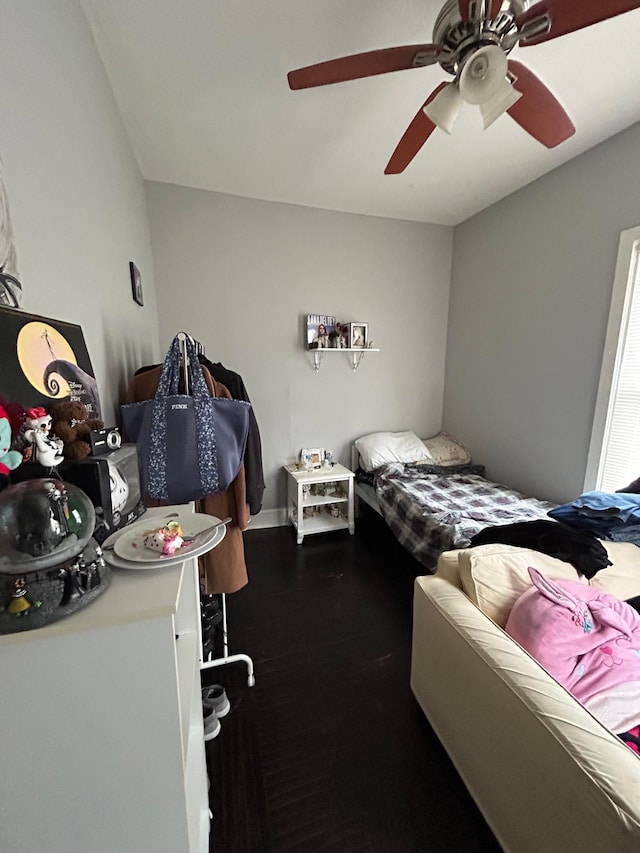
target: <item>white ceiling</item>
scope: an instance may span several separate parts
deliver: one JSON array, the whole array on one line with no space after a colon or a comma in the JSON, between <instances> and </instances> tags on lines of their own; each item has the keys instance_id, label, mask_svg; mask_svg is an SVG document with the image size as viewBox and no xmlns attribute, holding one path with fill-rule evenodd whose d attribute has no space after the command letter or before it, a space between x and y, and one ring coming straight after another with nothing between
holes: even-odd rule
<instances>
[{"instance_id":1,"label":"white ceiling","mask_svg":"<svg viewBox=\"0 0 640 853\"><path fill-rule=\"evenodd\" d=\"M295 92L288 88L286 72L305 65L373 49L432 41L433 24L444 0L82 0L144 178L254 198L363 214L450 225L456 224L632 124L640 120L640 9L537 46L514 49L510 56L529 66L555 94L576 124L577 134L553 150L545 149L505 114L484 132L478 109L465 104L450 136L437 129L403 175L385 176L382 171L405 129L436 84L451 78L437 65Z\"/></svg>"}]
</instances>

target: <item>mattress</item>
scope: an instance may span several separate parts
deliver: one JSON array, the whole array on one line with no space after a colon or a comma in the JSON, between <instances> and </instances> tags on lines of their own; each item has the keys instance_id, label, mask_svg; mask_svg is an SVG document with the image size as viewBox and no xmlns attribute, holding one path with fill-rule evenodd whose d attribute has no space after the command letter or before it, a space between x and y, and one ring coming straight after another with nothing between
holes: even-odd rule
<instances>
[{"instance_id":1,"label":"mattress","mask_svg":"<svg viewBox=\"0 0 640 853\"><path fill-rule=\"evenodd\" d=\"M377 470L375 478L376 499L381 514L400 543L430 572L435 571L439 555L444 551L466 547L472 536L488 526L548 518L548 512L555 504L527 496L502 484L487 479L478 472L485 470L480 466L454 466L444 472L440 466L394 463Z\"/></svg>"}]
</instances>

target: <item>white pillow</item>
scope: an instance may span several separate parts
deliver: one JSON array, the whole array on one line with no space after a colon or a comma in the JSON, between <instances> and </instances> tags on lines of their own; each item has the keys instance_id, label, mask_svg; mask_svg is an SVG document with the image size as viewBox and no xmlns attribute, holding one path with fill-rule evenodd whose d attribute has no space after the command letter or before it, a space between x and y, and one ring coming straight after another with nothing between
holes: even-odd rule
<instances>
[{"instance_id":1,"label":"white pillow","mask_svg":"<svg viewBox=\"0 0 640 853\"><path fill-rule=\"evenodd\" d=\"M380 432L367 435L356 440L355 445L360 455L360 463L363 470L370 472L386 464L397 462L407 463L418 462L429 462L431 457L423 442L412 431L402 432Z\"/></svg>"}]
</instances>

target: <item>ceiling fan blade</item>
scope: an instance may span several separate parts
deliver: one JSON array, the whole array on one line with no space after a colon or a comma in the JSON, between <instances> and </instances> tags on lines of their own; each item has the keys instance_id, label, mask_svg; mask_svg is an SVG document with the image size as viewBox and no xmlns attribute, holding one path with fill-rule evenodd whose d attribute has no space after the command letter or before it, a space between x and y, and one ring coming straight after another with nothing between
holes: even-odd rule
<instances>
[{"instance_id":1,"label":"ceiling fan blade","mask_svg":"<svg viewBox=\"0 0 640 853\"><path fill-rule=\"evenodd\" d=\"M516 18L516 24L519 31L524 29L524 34L519 46L531 46L592 25L640 7L640 0L541 0ZM549 27L538 31L536 25L538 21L543 22L548 15ZM527 37L527 28L532 34Z\"/></svg>"},{"instance_id":2,"label":"ceiling fan blade","mask_svg":"<svg viewBox=\"0 0 640 853\"><path fill-rule=\"evenodd\" d=\"M480 10L480 4L479 0L458 0L458 7L461 18L465 23L470 20L474 20L475 16ZM493 20L498 14L502 4L502 0L490 0L486 3L484 17L489 20ZM475 13L473 16L472 11Z\"/></svg>"},{"instance_id":3,"label":"ceiling fan blade","mask_svg":"<svg viewBox=\"0 0 640 853\"><path fill-rule=\"evenodd\" d=\"M458 0L459 13L461 18L464 22L468 22L470 18L470 7L473 0Z\"/></svg>"},{"instance_id":4,"label":"ceiling fan blade","mask_svg":"<svg viewBox=\"0 0 640 853\"><path fill-rule=\"evenodd\" d=\"M430 65L436 63L441 46L433 44L420 44L403 46L372 51L331 60L302 68L289 72L288 79L290 88L294 90L320 86L392 72Z\"/></svg>"},{"instance_id":5,"label":"ceiling fan blade","mask_svg":"<svg viewBox=\"0 0 640 853\"><path fill-rule=\"evenodd\" d=\"M508 65L509 72L515 79L512 86L523 96L506 111L523 129L548 148L552 148L563 142L575 133L575 126L562 106L546 86L525 66L514 60L509 60Z\"/></svg>"},{"instance_id":6,"label":"ceiling fan blade","mask_svg":"<svg viewBox=\"0 0 640 853\"><path fill-rule=\"evenodd\" d=\"M436 127L435 123L424 114L424 108L444 89L450 84L444 81L431 93L406 130L395 149L384 171L384 175L401 174L418 153Z\"/></svg>"}]
</instances>

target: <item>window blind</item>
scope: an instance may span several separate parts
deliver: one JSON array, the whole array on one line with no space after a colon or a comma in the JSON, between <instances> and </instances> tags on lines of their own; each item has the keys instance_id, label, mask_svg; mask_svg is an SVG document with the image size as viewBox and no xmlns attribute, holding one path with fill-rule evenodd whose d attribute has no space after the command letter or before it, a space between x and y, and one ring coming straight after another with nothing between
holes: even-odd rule
<instances>
[{"instance_id":1,"label":"window blind","mask_svg":"<svg viewBox=\"0 0 640 853\"><path fill-rule=\"evenodd\" d=\"M605 430L604 442L596 488L602 491L611 492L621 489L640 476L640 241L635 241L632 248L627 289L623 311Z\"/></svg>"}]
</instances>

